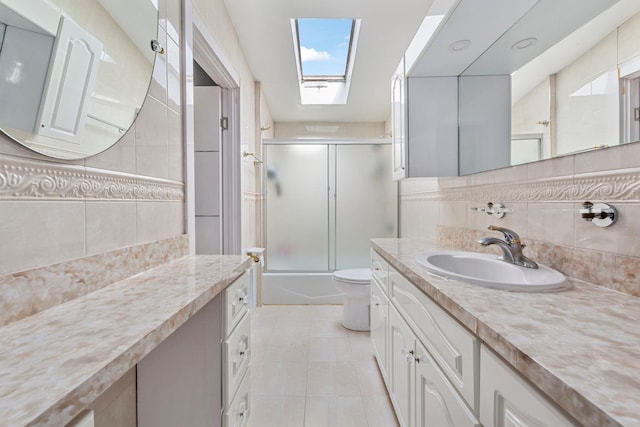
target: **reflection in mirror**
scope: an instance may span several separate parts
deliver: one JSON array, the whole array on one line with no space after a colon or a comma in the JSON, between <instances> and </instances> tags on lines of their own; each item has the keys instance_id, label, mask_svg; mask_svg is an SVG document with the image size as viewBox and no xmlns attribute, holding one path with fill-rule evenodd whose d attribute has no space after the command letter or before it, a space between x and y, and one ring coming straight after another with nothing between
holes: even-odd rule
<instances>
[{"instance_id":1,"label":"reflection in mirror","mask_svg":"<svg viewBox=\"0 0 640 427\"><path fill-rule=\"evenodd\" d=\"M512 79L512 164L516 164L607 147L640 140L640 0L621 0L514 73ZM533 134L539 135L540 157L536 156L536 150L527 144L527 150L520 151L521 143Z\"/></svg>"},{"instance_id":2,"label":"reflection in mirror","mask_svg":"<svg viewBox=\"0 0 640 427\"><path fill-rule=\"evenodd\" d=\"M150 43L157 37L158 7L157 0L10 0L0 0L0 100L0 129L10 137L25 146L40 153L62 159L79 159L102 152L118 141L135 120L145 98L151 77L155 55Z\"/></svg>"}]
</instances>

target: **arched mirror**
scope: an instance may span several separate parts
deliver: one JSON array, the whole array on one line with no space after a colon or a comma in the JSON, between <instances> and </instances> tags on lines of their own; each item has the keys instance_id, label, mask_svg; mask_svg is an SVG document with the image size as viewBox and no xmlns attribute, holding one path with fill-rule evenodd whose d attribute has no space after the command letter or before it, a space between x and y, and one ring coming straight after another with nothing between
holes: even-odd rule
<instances>
[{"instance_id":1,"label":"arched mirror","mask_svg":"<svg viewBox=\"0 0 640 427\"><path fill-rule=\"evenodd\" d=\"M143 103L150 83L156 52L162 52L162 47L152 40L157 38L158 0L0 0L0 113L0 130L18 143L39 153L62 159L80 159L102 152L118 141L134 122Z\"/></svg>"}]
</instances>

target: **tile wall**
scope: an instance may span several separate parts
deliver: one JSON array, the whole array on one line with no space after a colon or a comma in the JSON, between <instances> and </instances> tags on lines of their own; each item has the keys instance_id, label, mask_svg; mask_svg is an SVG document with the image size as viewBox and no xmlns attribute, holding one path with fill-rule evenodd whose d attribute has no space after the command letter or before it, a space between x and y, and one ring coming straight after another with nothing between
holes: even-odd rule
<instances>
[{"instance_id":1,"label":"tile wall","mask_svg":"<svg viewBox=\"0 0 640 427\"><path fill-rule=\"evenodd\" d=\"M158 38L167 53L158 56L147 96L135 123L117 144L102 153L83 160L63 161L36 154L0 134L0 237L4 243L0 248L0 301L16 307L0 319L0 325L48 307L51 301L59 303L105 285L92 274L104 267L113 270L104 277L120 280L122 274L130 275L156 264L186 254L189 246L185 242L185 184L181 72L182 0L160 0ZM222 0L213 1L195 0L193 7L201 16L241 78L241 139L245 150L252 151L256 145L255 118L255 83L243 55L236 35ZM259 203L246 196L242 217L254 219L243 224L243 246L257 246L257 215ZM242 185L245 193L254 194L259 185L252 162L242 162ZM137 251L144 262L130 264L118 261L125 254ZM268 106L263 102L263 114L270 120ZM34 301L24 300L29 292L33 292Z\"/></svg>"},{"instance_id":2,"label":"tile wall","mask_svg":"<svg viewBox=\"0 0 640 427\"><path fill-rule=\"evenodd\" d=\"M482 250L476 242L480 237L497 234L486 229L491 224L512 229L517 232L528 246L524 252L535 260L549 265L572 277L640 296L640 206L640 142L461 177L412 179L403 180L400 184L400 237L417 237L439 240L465 250ZM599 228L581 218L578 212L582 203L587 200L593 202L607 202L618 208L619 218L616 224L607 228ZM513 211L501 219L479 212L474 212L470 208L484 206L487 202L502 203Z\"/></svg>"}]
</instances>

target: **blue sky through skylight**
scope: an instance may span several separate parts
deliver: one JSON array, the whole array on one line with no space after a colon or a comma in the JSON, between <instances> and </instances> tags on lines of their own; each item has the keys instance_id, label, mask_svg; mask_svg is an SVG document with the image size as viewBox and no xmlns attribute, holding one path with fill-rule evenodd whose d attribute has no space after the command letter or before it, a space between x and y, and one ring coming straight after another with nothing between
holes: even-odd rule
<instances>
[{"instance_id":1,"label":"blue sky through skylight","mask_svg":"<svg viewBox=\"0 0 640 427\"><path fill-rule=\"evenodd\" d=\"M345 76L349 50L353 19L306 19L299 18L297 21L301 64L303 77L316 76Z\"/></svg>"}]
</instances>

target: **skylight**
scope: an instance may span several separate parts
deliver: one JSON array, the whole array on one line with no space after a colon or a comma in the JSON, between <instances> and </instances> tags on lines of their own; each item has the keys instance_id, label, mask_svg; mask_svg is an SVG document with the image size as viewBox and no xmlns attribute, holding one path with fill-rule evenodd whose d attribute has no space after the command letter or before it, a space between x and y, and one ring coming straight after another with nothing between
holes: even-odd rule
<instances>
[{"instance_id":1,"label":"skylight","mask_svg":"<svg viewBox=\"0 0 640 427\"><path fill-rule=\"evenodd\" d=\"M360 24L360 19L299 18L291 20L298 79L302 104L346 104L355 55L356 47Z\"/></svg>"},{"instance_id":2,"label":"skylight","mask_svg":"<svg viewBox=\"0 0 640 427\"><path fill-rule=\"evenodd\" d=\"M354 23L353 19L296 19L300 67L303 80L329 79L334 78L345 79L351 46Z\"/></svg>"}]
</instances>

